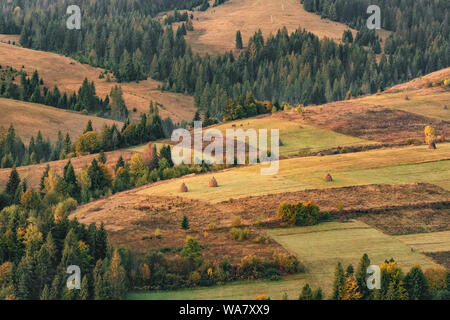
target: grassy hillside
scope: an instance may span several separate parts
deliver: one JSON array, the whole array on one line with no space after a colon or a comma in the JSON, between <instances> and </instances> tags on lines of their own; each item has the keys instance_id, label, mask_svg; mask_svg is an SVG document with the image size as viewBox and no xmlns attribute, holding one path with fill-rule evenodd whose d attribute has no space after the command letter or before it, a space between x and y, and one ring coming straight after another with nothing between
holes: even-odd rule
<instances>
[{"instance_id":1,"label":"grassy hillside","mask_svg":"<svg viewBox=\"0 0 450 320\"><path fill-rule=\"evenodd\" d=\"M312 125L306 124L297 117L292 114L277 114L260 118L253 118L230 122L216 126L215 128L221 130L225 136L227 129L244 129L242 130L254 129L258 133L258 129L267 129L270 142L270 129L279 129L282 145L280 145L280 156L295 156L304 151L317 152L335 147L356 146L374 144L374 142L334 132L330 130L320 128ZM256 148L258 145L251 145Z\"/></svg>"},{"instance_id":2,"label":"grassy hillside","mask_svg":"<svg viewBox=\"0 0 450 320\"><path fill-rule=\"evenodd\" d=\"M450 251L450 231L445 231L441 232L423 233L405 235L398 236L395 238L405 243L409 246L420 252L441 252Z\"/></svg>"},{"instance_id":3,"label":"grassy hillside","mask_svg":"<svg viewBox=\"0 0 450 320\"><path fill-rule=\"evenodd\" d=\"M71 93L79 89L85 77L95 82L96 92L99 97L104 98L117 83L113 82L107 82L106 79L99 79L99 74L104 70L79 63L67 57L52 53L28 49L3 43L0 43L0 65L6 65L11 66L20 71L24 65L24 69L30 76L34 70L38 70L40 76L46 81L45 85L51 89L56 83L61 91ZM138 83L132 82L119 84L122 88L125 102L131 112L136 107L137 113L130 112L133 118L138 119L140 112L148 112L150 100L163 104L165 108L160 110L161 117L165 117L169 116L173 121L192 120L195 110L193 103L193 98L185 95L162 92L157 89L159 82L149 79Z\"/></svg>"},{"instance_id":4,"label":"grassy hillside","mask_svg":"<svg viewBox=\"0 0 450 320\"><path fill-rule=\"evenodd\" d=\"M431 182L450 190L449 178L450 173L449 158L450 144L439 144L438 150L430 150L425 146L385 149L363 152L320 157L310 157L281 160L279 164L280 168L278 174L271 176L261 176L260 171L261 165L252 166L227 170L217 173L182 178L162 183L141 191L142 194L177 195L214 202L218 202L234 198L317 188L327 188L378 183L392 184L414 182ZM219 188L208 188L208 182L211 176L215 176L220 186ZM188 193L179 194L178 190L181 182L185 182L189 189ZM333 177L335 182L325 182L323 178L328 171Z\"/></svg>"},{"instance_id":5,"label":"grassy hillside","mask_svg":"<svg viewBox=\"0 0 450 320\"><path fill-rule=\"evenodd\" d=\"M350 29L346 25L326 19L321 19L318 15L305 11L298 0L231 0L215 8L211 8L204 12L194 12L194 32L188 32L186 39L195 52L202 54L206 52L211 53L221 53L235 49L235 38L237 30L241 30L244 46L247 46L247 40L260 28L264 36L275 33L284 27L290 32L294 31L299 28L304 28L322 38L326 37L340 41L344 31ZM356 36L356 31L353 31Z\"/></svg>"},{"instance_id":6,"label":"grassy hillside","mask_svg":"<svg viewBox=\"0 0 450 320\"><path fill-rule=\"evenodd\" d=\"M450 90L442 88L436 83L450 78L450 67L442 70L435 72L420 78L415 79L409 82L395 86L378 95L371 95L357 99L356 101L364 103L381 105L389 108L401 110L418 114L423 116L436 118L450 122ZM447 104L447 109L443 108ZM406 95L409 99L406 100Z\"/></svg>"},{"instance_id":7,"label":"grassy hillside","mask_svg":"<svg viewBox=\"0 0 450 320\"><path fill-rule=\"evenodd\" d=\"M309 283L312 288L323 287L326 298L330 295L334 276L334 272L337 262L342 262L345 268L350 263L356 268L361 257L364 253L368 254L372 264L380 264L392 257L405 271L416 265L420 265L424 269L437 266L431 259L417 252L411 251L409 247L402 242L384 234L359 221L352 221L347 223L336 222L324 223L320 225L311 227L272 229L266 231L273 239L292 252L294 252L305 265L307 270L306 274L287 277L281 281L265 281L245 282L207 288L188 290L145 292L146 293L134 292L128 295L128 299L248 299L252 299L258 294L264 294L274 299L281 299L283 294L287 292L289 299L296 299L305 283Z\"/></svg>"},{"instance_id":8,"label":"grassy hillside","mask_svg":"<svg viewBox=\"0 0 450 320\"><path fill-rule=\"evenodd\" d=\"M100 130L104 124L110 126L115 122L121 129L122 123L120 122L93 116L83 115L79 113L51 107L39 104L32 103L3 98L0 98L0 111L2 115L0 118L0 125L5 131L13 123L17 135L27 144L32 136L36 137L39 129L45 138L49 137L52 142L56 142L59 129L64 135L67 131L73 141L84 131L89 120L93 122L93 128Z\"/></svg>"}]
</instances>

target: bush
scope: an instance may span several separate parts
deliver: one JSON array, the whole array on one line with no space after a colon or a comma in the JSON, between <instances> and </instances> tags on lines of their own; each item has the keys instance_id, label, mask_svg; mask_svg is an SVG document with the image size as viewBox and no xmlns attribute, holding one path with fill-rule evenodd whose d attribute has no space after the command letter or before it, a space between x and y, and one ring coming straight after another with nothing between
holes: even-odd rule
<instances>
[{"instance_id":1,"label":"bush","mask_svg":"<svg viewBox=\"0 0 450 320\"><path fill-rule=\"evenodd\" d=\"M294 205L285 203L280 204L277 214L279 218L286 222L300 226L311 226L316 224L324 220L329 220L331 217L328 212L322 212L321 214L319 207L310 202L304 205L300 202Z\"/></svg>"},{"instance_id":2,"label":"bush","mask_svg":"<svg viewBox=\"0 0 450 320\"><path fill-rule=\"evenodd\" d=\"M274 253L273 258L275 264L278 269L284 273L293 274L305 271L305 267L300 263L295 255L292 255L284 253Z\"/></svg>"},{"instance_id":3,"label":"bush","mask_svg":"<svg viewBox=\"0 0 450 320\"><path fill-rule=\"evenodd\" d=\"M232 228L230 231L230 235L233 240L242 241L247 240L250 236L250 230L247 228L243 229L239 228Z\"/></svg>"},{"instance_id":4,"label":"bush","mask_svg":"<svg viewBox=\"0 0 450 320\"><path fill-rule=\"evenodd\" d=\"M215 230L217 227L216 223L212 222L208 224L208 229L211 230Z\"/></svg>"}]
</instances>

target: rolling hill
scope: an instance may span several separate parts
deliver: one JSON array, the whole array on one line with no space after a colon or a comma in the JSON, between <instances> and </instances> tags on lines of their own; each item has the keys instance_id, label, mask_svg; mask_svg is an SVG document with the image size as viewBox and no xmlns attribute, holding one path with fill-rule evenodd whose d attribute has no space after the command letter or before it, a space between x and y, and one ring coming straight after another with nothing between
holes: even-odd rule
<instances>
[{"instance_id":1,"label":"rolling hill","mask_svg":"<svg viewBox=\"0 0 450 320\"><path fill-rule=\"evenodd\" d=\"M85 64L82 64L70 58L53 53L33 50L0 42L0 65L11 66L18 70L25 70L30 76L34 70L38 70L39 74L44 80L47 87L52 88L56 83L61 91L71 93L78 90L85 78L95 82L96 93L102 98L109 94L112 87L118 84L116 82L107 82L106 79L99 79L99 74L105 70L99 68L95 68ZM162 117L170 117L175 123L184 120L192 120L195 110L192 97L184 95L166 92L162 92L157 88L160 83L149 78L138 83L132 82L119 84L122 88L124 100L134 119L138 119L140 114L148 112L151 99L152 100L161 104L165 107L160 109L160 113ZM136 112L131 111L136 107Z\"/></svg>"},{"instance_id":2,"label":"rolling hill","mask_svg":"<svg viewBox=\"0 0 450 320\"><path fill-rule=\"evenodd\" d=\"M105 123L109 126L116 123L120 130L122 123L120 122L94 116L84 115L80 113L33 103L3 98L0 98L0 111L2 115L0 118L0 126L5 130L9 129L10 124L13 124L17 134L27 145L31 137L35 137L40 130L44 138L49 138L51 142L56 142L59 130L65 135L67 132L74 141L84 130L89 120L92 120L93 128L100 130Z\"/></svg>"},{"instance_id":3,"label":"rolling hill","mask_svg":"<svg viewBox=\"0 0 450 320\"><path fill-rule=\"evenodd\" d=\"M221 53L235 49L235 38L237 30L241 30L244 47L249 38L260 29L265 37L276 32L284 27L290 32L294 31L299 28L312 32L321 38L325 37L339 41L342 37L344 31L351 29L343 24L326 19L322 19L317 15L307 12L298 0L231 0L219 6L211 8L203 12L194 12L194 32L188 32L186 39L195 52L202 54L206 52L211 54ZM357 31L351 30L355 35Z\"/></svg>"}]
</instances>

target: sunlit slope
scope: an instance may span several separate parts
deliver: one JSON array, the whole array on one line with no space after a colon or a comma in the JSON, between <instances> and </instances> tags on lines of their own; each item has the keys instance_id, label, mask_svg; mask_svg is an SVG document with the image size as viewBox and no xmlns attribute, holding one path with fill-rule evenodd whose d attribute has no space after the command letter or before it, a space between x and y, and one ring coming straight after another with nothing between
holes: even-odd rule
<instances>
[{"instance_id":1,"label":"sunlit slope","mask_svg":"<svg viewBox=\"0 0 450 320\"><path fill-rule=\"evenodd\" d=\"M18 70L22 70L22 65L30 77L34 70L38 70L39 74L44 80L47 87L52 88L56 83L61 91L71 93L78 90L85 78L95 82L96 94L103 98L110 93L112 87L118 84L114 82L107 82L106 79L99 79L99 74L104 70L100 68L95 68L85 64L82 64L70 58L53 53L28 49L17 46L10 45L0 42L0 65L7 66L11 66ZM132 117L138 119L140 112L148 112L150 100L163 104L165 108L160 108L160 114L164 117L170 116L173 121L192 120L195 110L193 98L185 95L166 92L162 92L156 88L160 83L153 80L149 79L144 81L119 84L122 87L124 99ZM137 112L131 112L135 107Z\"/></svg>"},{"instance_id":2,"label":"sunlit slope","mask_svg":"<svg viewBox=\"0 0 450 320\"><path fill-rule=\"evenodd\" d=\"M188 33L186 39L195 52L202 54L207 53L221 53L235 49L235 38L237 30L241 31L245 47L249 38L260 29L266 38L270 33L274 34L280 29L287 28L289 33L299 28L312 32L321 38L326 37L340 41L344 31L350 29L347 25L326 19L305 10L299 0L230 0L217 7L211 8L204 12L194 11L194 31Z\"/></svg>"},{"instance_id":3,"label":"sunlit slope","mask_svg":"<svg viewBox=\"0 0 450 320\"><path fill-rule=\"evenodd\" d=\"M450 190L450 143L445 144L439 144L437 150L429 150L427 146L419 146L389 149L383 149L364 152L344 154L322 157L312 157L288 159L280 161L278 174L271 176L261 176L261 165L231 169L220 172L176 179L153 186L139 192L146 194L175 195L200 199L213 202L218 202L234 198L317 188L328 188L379 183L390 184L420 182L427 182L436 184ZM208 182L215 175L220 188L208 188ZM178 193L181 182L185 182L189 189L189 193ZM332 174L333 182L324 182L324 176L328 173Z\"/></svg>"},{"instance_id":4,"label":"sunlit slope","mask_svg":"<svg viewBox=\"0 0 450 320\"><path fill-rule=\"evenodd\" d=\"M17 135L27 144L32 136L36 137L39 130L40 130L44 138L49 138L52 142L56 141L59 130L64 134L69 133L73 141L84 131L89 120L91 120L94 129L100 130L104 124L110 126L115 122L120 130L122 123L120 122L94 116L90 116L79 113L38 104L4 98L0 98L0 126L7 130L11 124L13 124Z\"/></svg>"}]
</instances>

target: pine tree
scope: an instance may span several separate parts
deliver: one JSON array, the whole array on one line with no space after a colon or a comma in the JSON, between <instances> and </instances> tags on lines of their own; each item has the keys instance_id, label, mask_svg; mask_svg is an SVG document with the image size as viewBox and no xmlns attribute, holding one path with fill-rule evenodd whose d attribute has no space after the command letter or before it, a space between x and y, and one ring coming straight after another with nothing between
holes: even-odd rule
<instances>
[{"instance_id":1,"label":"pine tree","mask_svg":"<svg viewBox=\"0 0 450 320\"><path fill-rule=\"evenodd\" d=\"M87 126L86 127L83 133L85 133L89 132L94 131L93 128L92 124L92 120L88 120Z\"/></svg>"},{"instance_id":2,"label":"pine tree","mask_svg":"<svg viewBox=\"0 0 450 320\"><path fill-rule=\"evenodd\" d=\"M104 164L106 164L107 160L106 156L103 150L101 150L98 158L98 162Z\"/></svg>"},{"instance_id":3,"label":"pine tree","mask_svg":"<svg viewBox=\"0 0 450 320\"><path fill-rule=\"evenodd\" d=\"M408 293L410 300L425 300L429 298L429 291L425 276L420 268L416 266L412 268L406 275L404 279L404 285Z\"/></svg>"},{"instance_id":4,"label":"pine tree","mask_svg":"<svg viewBox=\"0 0 450 320\"><path fill-rule=\"evenodd\" d=\"M15 167L14 166L10 174L9 179L6 186L5 192L12 198L14 198L16 194L16 192L20 184L20 178Z\"/></svg>"},{"instance_id":5,"label":"pine tree","mask_svg":"<svg viewBox=\"0 0 450 320\"><path fill-rule=\"evenodd\" d=\"M50 300L50 290L47 285L45 285L42 291L40 296L40 300Z\"/></svg>"},{"instance_id":6,"label":"pine tree","mask_svg":"<svg viewBox=\"0 0 450 320\"><path fill-rule=\"evenodd\" d=\"M368 288L367 287L367 269L370 265L370 260L367 254L364 254L361 259L357 269L356 276L358 286L360 289L361 294L363 299L368 299L370 296L370 292Z\"/></svg>"},{"instance_id":7,"label":"pine tree","mask_svg":"<svg viewBox=\"0 0 450 320\"><path fill-rule=\"evenodd\" d=\"M181 228L184 230L188 230L189 228L189 223L188 218L185 214L183 217L183 219L181 224Z\"/></svg>"},{"instance_id":8,"label":"pine tree","mask_svg":"<svg viewBox=\"0 0 450 320\"><path fill-rule=\"evenodd\" d=\"M333 286L333 294L332 299L335 300L341 300L342 298L345 282L346 281L344 271L341 263L339 262L337 265L335 273L335 278Z\"/></svg>"},{"instance_id":9,"label":"pine tree","mask_svg":"<svg viewBox=\"0 0 450 320\"><path fill-rule=\"evenodd\" d=\"M299 300L313 300L313 293L309 285L310 284L306 284L302 289L302 291L298 299Z\"/></svg>"},{"instance_id":10,"label":"pine tree","mask_svg":"<svg viewBox=\"0 0 450 320\"><path fill-rule=\"evenodd\" d=\"M81 199L81 189L78 184L73 165L72 165L70 159L64 168L64 174L63 178L66 185L67 191L70 196L78 201L82 200Z\"/></svg>"},{"instance_id":11,"label":"pine tree","mask_svg":"<svg viewBox=\"0 0 450 320\"><path fill-rule=\"evenodd\" d=\"M40 183L40 190L42 193L45 187L45 178L47 178L49 174L50 168L51 167L47 164L46 168L41 178Z\"/></svg>"},{"instance_id":12,"label":"pine tree","mask_svg":"<svg viewBox=\"0 0 450 320\"><path fill-rule=\"evenodd\" d=\"M236 49L243 49L243 44L241 32L239 29L236 34Z\"/></svg>"},{"instance_id":13,"label":"pine tree","mask_svg":"<svg viewBox=\"0 0 450 320\"><path fill-rule=\"evenodd\" d=\"M90 296L89 291L89 284L87 276L83 276L81 284L80 299L83 300L89 300Z\"/></svg>"}]
</instances>

